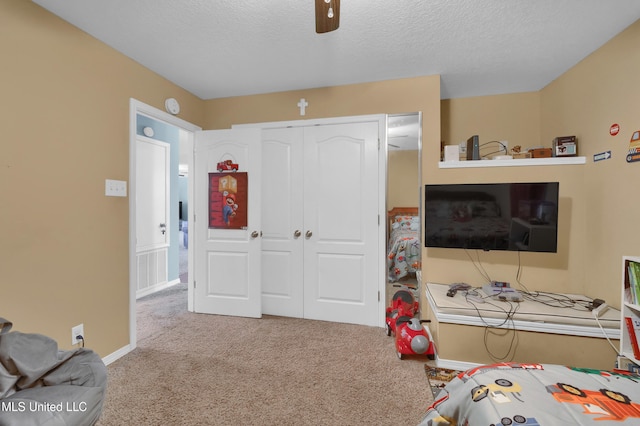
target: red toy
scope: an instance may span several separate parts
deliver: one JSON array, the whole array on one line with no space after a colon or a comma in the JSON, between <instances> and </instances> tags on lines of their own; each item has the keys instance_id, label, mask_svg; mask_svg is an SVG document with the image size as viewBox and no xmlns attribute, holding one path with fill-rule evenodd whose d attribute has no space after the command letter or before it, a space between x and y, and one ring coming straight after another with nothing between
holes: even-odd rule
<instances>
[{"instance_id":1,"label":"red toy","mask_svg":"<svg viewBox=\"0 0 640 426\"><path fill-rule=\"evenodd\" d=\"M431 342L425 329L424 328L420 319L416 317L411 318L407 317L399 317L396 322L395 344L397 355L402 360L405 355L426 355L429 360L435 359L435 352L433 342Z\"/></svg>"},{"instance_id":2,"label":"red toy","mask_svg":"<svg viewBox=\"0 0 640 426\"><path fill-rule=\"evenodd\" d=\"M232 162L234 161L230 160L226 160L217 163L217 169L219 172L230 171L238 171L239 165Z\"/></svg>"},{"instance_id":3,"label":"red toy","mask_svg":"<svg viewBox=\"0 0 640 426\"><path fill-rule=\"evenodd\" d=\"M391 306L387 308L386 313L385 329L387 336L391 336L392 332L395 335L397 319L402 316L413 317L418 313L419 307L419 303L414 298L411 292L407 290L399 290L394 295L391 302Z\"/></svg>"},{"instance_id":4,"label":"red toy","mask_svg":"<svg viewBox=\"0 0 640 426\"><path fill-rule=\"evenodd\" d=\"M425 355L430 359L435 359L434 345L430 340L426 331L422 325L422 321L417 316L419 309L419 304L415 299L410 291L406 290L399 290L394 295L391 302L391 306L387 308L386 314L385 331L388 336L394 335L397 355L401 359L406 355Z\"/></svg>"}]
</instances>

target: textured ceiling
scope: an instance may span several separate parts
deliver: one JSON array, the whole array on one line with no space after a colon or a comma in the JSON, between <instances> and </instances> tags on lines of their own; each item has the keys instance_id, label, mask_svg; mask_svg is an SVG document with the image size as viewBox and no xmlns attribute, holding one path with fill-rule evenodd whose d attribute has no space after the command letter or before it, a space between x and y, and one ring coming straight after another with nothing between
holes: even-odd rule
<instances>
[{"instance_id":1,"label":"textured ceiling","mask_svg":"<svg viewBox=\"0 0 640 426\"><path fill-rule=\"evenodd\" d=\"M640 18L640 0L341 0L340 29L331 33L315 34L314 0L32 0L38 4L199 97L208 99L440 74L442 99L539 90Z\"/></svg>"}]
</instances>

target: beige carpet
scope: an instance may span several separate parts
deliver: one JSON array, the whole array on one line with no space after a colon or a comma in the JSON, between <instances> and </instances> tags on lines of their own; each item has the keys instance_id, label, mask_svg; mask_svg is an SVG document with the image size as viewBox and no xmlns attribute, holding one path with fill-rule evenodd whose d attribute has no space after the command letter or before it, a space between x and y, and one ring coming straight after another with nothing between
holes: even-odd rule
<instances>
[{"instance_id":1,"label":"beige carpet","mask_svg":"<svg viewBox=\"0 0 640 426\"><path fill-rule=\"evenodd\" d=\"M433 399L424 371L425 359L398 360L392 338L386 336L382 328L269 316L257 319L195 314L186 311L186 285L179 284L159 293L139 300L138 327L138 349L108 366L109 382L105 407L98 426L123 425L413 425L418 423Z\"/></svg>"}]
</instances>

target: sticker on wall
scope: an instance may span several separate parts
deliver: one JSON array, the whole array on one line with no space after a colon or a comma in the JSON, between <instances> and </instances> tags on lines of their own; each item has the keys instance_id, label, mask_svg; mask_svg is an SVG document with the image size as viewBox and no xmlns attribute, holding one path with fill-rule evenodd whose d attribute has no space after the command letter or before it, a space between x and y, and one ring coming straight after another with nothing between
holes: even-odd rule
<instances>
[{"instance_id":1,"label":"sticker on wall","mask_svg":"<svg viewBox=\"0 0 640 426\"><path fill-rule=\"evenodd\" d=\"M626 160L628 163L640 161L640 130L636 130L632 135L629 146L629 150L626 157Z\"/></svg>"},{"instance_id":2,"label":"sticker on wall","mask_svg":"<svg viewBox=\"0 0 640 426\"><path fill-rule=\"evenodd\" d=\"M610 130L609 131L611 136L615 136L619 133L620 129L620 128L619 124L615 123L610 126Z\"/></svg>"},{"instance_id":3,"label":"sticker on wall","mask_svg":"<svg viewBox=\"0 0 640 426\"><path fill-rule=\"evenodd\" d=\"M597 154L596 153L593 157L593 161L596 162L604 160L607 160L611 158L611 151L607 151Z\"/></svg>"},{"instance_id":4,"label":"sticker on wall","mask_svg":"<svg viewBox=\"0 0 640 426\"><path fill-rule=\"evenodd\" d=\"M248 176L246 172L235 172L231 174L227 173L209 173L209 228L220 229L247 229L248 223L247 209L248 191Z\"/></svg>"}]
</instances>

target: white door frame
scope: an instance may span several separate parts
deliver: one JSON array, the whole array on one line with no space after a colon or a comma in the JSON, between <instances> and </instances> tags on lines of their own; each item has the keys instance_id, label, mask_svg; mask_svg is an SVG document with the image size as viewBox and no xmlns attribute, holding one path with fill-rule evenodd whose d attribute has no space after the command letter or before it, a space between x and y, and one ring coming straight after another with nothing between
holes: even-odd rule
<instances>
[{"instance_id":1,"label":"white door frame","mask_svg":"<svg viewBox=\"0 0 640 426\"><path fill-rule=\"evenodd\" d=\"M193 143L195 131L203 130L200 127L132 98L130 98L129 141L129 212L129 336L129 352L137 347L136 294L137 281L136 242L136 202L135 198L136 190L136 165L137 115L141 114L184 130L188 135L188 142L190 146L189 167L193 169ZM189 285L193 279L193 260L192 243L188 245ZM193 194L193 186L189 178L188 191L188 204L192 206ZM193 290L192 285L188 286L188 299L189 309L192 310L193 299L192 294ZM188 216L189 223L193 223L193 209L189 209Z\"/></svg>"},{"instance_id":2,"label":"white door frame","mask_svg":"<svg viewBox=\"0 0 640 426\"><path fill-rule=\"evenodd\" d=\"M386 263L384 260L386 257L386 191L387 169L387 114L368 115L337 117L321 119L312 119L289 121L244 124L240 125L232 125L232 128L260 128L264 129L288 127L303 127L321 125L341 124L377 121L379 134L378 177L379 198L378 207L379 222L378 233L378 281L379 303L378 323L379 327L384 327L385 322L386 278Z\"/></svg>"}]
</instances>

